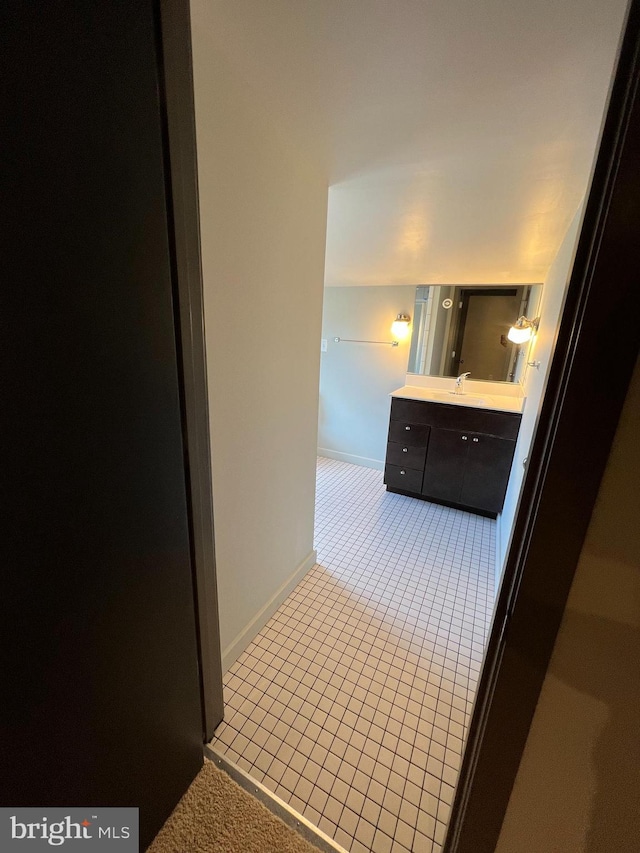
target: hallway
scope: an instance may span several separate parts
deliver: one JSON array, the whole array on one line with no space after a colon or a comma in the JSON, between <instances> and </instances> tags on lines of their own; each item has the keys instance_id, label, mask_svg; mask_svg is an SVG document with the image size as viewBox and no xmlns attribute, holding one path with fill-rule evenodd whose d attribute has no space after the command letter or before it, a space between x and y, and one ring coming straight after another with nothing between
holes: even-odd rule
<instances>
[{"instance_id":1,"label":"hallway","mask_svg":"<svg viewBox=\"0 0 640 853\"><path fill-rule=\"evenodd\" d=\"M226 715L211 744L352 853L433 853L441 848L493 606L495 521L384 491L381 472L326 458L318 458L315 543L319 561L224 677Z\"/></svg>"}]
</instances>

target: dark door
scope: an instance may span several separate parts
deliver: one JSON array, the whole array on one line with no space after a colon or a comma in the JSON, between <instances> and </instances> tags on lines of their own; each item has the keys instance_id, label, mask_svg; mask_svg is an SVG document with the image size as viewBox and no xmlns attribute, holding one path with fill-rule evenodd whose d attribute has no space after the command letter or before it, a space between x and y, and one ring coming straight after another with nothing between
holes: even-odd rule
<instances>
[{"instance_id":1,"label":"dark door","mask_svg":"<svg viewBox=\"0 0 640 853\"><path fill-rule=\"evenodd\" d=\"M461 290L461 307L455 349L454 375L469 371L475 379L506 381L510 380L509 372L514 346L507 338L509 328L517 320L522 302L523 288L466 288Z\"/></svg>"},{"instance_id":2,"label":"dark door","mask_svg":"<svg viewBox=\"0 0 640 853\"><path fill-rule=\"evenodd\" d=\"M446 429L432 428L430 442L426 462L422 490L422 495L444 501L459 503L469 447L469 433Z\"/></svg>"},{"instance_id":3,"label":"dark door","mask_svg":"<svg viewBox=\"0 0 640 853\"><path fill-rule=\"evenodd\" d=\"M155 4L147 0L53 0L36 4L7 1L1 9L3 98L1 219L5 237L0 255L2 278L3 550L0 618L2 767L0 801L4 805L133 805L141 808L142 846L146 846L202 763L202 724L173 293L171 243Z\"/></svg>"},{"instance_id":4,"label":"dark door","mask_svg":"<svg viewBox=\"0 0 640 853\"><path fill-rule=\"evenodd\" d=\"M637 769L637 762L627 761L628 774L617 774L616 761L622 749L635 756L637 733L627 722L636 711L628 699L629 672L637 682L637 654L622 608L594 621L592 635L606 638L607 652L616 645L623 658L608 661L616 674L601 681L597 672L600 657L586 653L584 663L565 653L552 657L561 621L567 619L567 633L573 632L572 649L577 648L574 622L585 613L582 591L578 608L566 607L594 508L602 510L598 523L599 534L610 535L608 553L625 568L632 566L637 549L632 539L618 541L613 530L619 507L609 489L598 491L608 458L618 464L616 427L638 356L638 274L640 250L640 0L632 0L628 7L624 33L585 206L542 408L538 419L472 715L444 853L492 853L496 847L523 756L545 678L561 676L563 683L576 683L607 710L606 739L599 733L594 752L583 757L597 768L597 787L584 846L593 850L636 850L637 833L628 817L629 791L621 788ZM537 798L531 800L530 821L546 820ZM625 493L634 511L637 500L637 486ZM596 415L585 427L585 400ZM545 732L547 745L557 741L557 729ZM591 551L601 566L602 556L591 543ZM611 476L619 489L627 477ZM543 767L547 756L536 756L537 767ZM612 578L602 577L603 595ZM610 684L622 685L613 694Z\"/></svg>"},{"instance_id":5,"label":"dark door","mask_svg":"<svg viewBox=\"0 0 640 853\"><path fill-rule=\"evenodd\" d=\"M515 448L515 442L490 435L469 433L468 438L469 449L459 501L464 505L497 513L501 511Z\"/></svg>"}]
</instances>

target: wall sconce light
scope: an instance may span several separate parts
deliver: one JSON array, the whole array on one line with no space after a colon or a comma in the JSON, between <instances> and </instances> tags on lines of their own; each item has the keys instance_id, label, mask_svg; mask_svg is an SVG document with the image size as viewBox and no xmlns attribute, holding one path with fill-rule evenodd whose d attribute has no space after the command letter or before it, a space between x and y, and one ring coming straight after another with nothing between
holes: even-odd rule
<instances>
[{"instance_id":1,"label":"wall sconce light","mask_svg":"<svg viewBox=\"0 0 640 853\"><path fill-rule=\"evenodd\" d=\"M510 327L507 337L511 341L516 344L523 344L530 340L533 335L537 332L539 324L539 317L532 320L527 319L525 316L521 316L514 325Z\"/></svg>"},{"instance_id":2,"label":"wall sconce light","mask_svg":"<svg viewBox=\"0 0 640 853\"><path fill-rule=\"evenodd\" d=\"M409 315L403 313L399 313L391 326L391 331L394 336L400 339L404 339L408 336L409 330L410 319Z\"/></svg>"}]
</instances>

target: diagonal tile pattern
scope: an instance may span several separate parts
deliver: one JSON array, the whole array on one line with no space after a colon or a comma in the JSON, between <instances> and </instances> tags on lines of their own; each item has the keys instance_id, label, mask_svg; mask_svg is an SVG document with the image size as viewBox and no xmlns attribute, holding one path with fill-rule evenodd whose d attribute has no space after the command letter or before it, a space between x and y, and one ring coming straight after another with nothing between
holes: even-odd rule
<instances>
[{"instance_id":1,"label":"diagonal tile pattern","mask_svg":"<svg viewBox=\"0 0 640 853\"><path fill-rule=\"evenodd\" d=\"M441 849L493 606L495 521L384 491L381 472L319 457L316 510L316 545L319 561L224 677L226 717L211 744L353 853L435 853Z\"/></svg>"}]
</instances>

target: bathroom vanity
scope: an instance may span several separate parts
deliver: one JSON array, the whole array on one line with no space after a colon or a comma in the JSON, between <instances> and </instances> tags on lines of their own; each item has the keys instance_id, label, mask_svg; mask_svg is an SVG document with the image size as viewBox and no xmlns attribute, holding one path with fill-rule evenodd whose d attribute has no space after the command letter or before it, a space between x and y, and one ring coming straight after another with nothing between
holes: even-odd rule
<instances>
[{"instance_id":1,"label":"bathroom vanity","mask_svg":"<svg viewBox=\"0 0 640 853\"><path fill-rule=\"evenodd\" d=\"M384 481L389 491L440 503L495 518L502 508L514 454L521 418L520 401L510 400L497 402L495 397L481 398L420 389L419 399L404 389L393 392L384 476Z\"/></svg>"}]
</instances>

